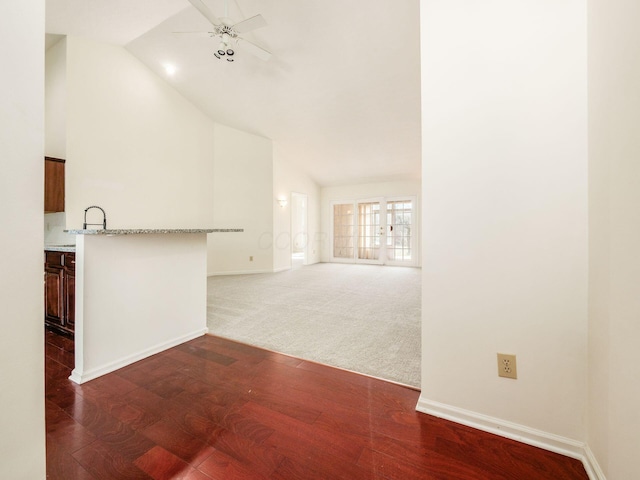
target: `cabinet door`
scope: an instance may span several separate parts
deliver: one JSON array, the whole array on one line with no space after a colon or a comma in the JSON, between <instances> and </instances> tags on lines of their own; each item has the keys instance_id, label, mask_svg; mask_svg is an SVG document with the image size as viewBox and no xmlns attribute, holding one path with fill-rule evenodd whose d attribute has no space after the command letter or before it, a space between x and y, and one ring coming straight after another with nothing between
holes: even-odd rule
<instances>
[{"instance_id":1,"label":"cabinet door","mask_svg":"<svg viewBox=\"0 0 640 480\"><path fill-rule=\"evenodd\" d=\"M63 273L64 269L47 267L45 269L45 319L50 323L62 326L64 321Z\"/></svg>"},{"instance_id":2,"label":"cabinet door","mask_svg":"<svg viewBox=\"0 0 640 480\"><path fill-rule=\"evenodd\" d=\"M75 330L75 254L69 253L66 257L66 264L64 278L65 312L64 322L66 328L72 332Z\"/></svg>"},{"instance_id":3,"label":"cabinet door","mask_svg":"<svg viewBox=\"0 0 640 480\"><path fill-rule=\"evenodd\" d=\"M60 212L64 212L65 196L65 165L64 160L56 159L49 157L45 157L45 174L44 197L44 209L45 213Z\"/></svg>"}]
</instances>

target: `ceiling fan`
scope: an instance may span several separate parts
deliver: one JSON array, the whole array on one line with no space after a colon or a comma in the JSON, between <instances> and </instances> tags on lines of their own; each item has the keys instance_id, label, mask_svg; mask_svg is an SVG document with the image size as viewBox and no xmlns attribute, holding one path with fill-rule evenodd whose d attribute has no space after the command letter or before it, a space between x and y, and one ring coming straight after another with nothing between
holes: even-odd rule
<instances>
[{"instance_id":1,"label":"ceiling fan","mask_svg":"<svg viewBox=\"0 0 640 480\"><path fill-rule=\"evenodd\" d=\"M259 14L236 23L228 18L228 7L227 0L225 0L225 17L218 19L208 7L204 4L202 0L187 0L214 26L213 31L207 32L210 37L219 39L220 43L217 50L213 55L219 59L225 59L229 62L234 62L235 52L233 45L239 45L244 50L265 61L271 57L271 53L259 46L243 38L241 35L262 27L266 26L267 24L263 17Z\"/></svg>"}]
</instances>

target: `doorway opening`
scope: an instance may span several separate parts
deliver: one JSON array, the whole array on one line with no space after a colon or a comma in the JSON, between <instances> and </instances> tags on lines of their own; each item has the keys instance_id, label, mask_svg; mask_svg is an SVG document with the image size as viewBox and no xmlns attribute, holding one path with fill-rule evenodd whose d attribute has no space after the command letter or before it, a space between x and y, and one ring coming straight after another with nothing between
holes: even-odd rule
<instances>
[{"instance_id":1,"label":"doorway opening","mask_svg":"<svg viewBox=\"0 0 640 480\"><path fill-rule=\"evenodd\" d=\"M308 198L307 194L292 192L291 197L291 265L292 269L299 268L304 265L308 265Z\"/></svg>"}]
</instances>

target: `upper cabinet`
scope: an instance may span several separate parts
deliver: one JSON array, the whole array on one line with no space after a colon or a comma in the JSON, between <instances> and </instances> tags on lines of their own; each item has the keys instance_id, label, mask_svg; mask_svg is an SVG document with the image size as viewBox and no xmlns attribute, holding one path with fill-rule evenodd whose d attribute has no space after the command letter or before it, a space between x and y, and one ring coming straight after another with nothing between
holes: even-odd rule
<instances>
[{"instance_id":1,"label":"upper cabinet","mask_svg":"<svg viewBox=\"0 0 640 480\"><path fill-rule=\"evenodd\" d=\"M44 213L64 212L65 202L65 160L49 157L45 157L45 171L44 194Z\"/></svg>"}]
</instances>

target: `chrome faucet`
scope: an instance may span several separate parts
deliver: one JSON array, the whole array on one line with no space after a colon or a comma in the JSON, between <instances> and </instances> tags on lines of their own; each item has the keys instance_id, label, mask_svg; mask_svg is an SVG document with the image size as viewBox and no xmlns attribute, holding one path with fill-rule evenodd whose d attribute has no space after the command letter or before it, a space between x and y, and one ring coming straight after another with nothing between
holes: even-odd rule
<instances>
[{"instance_id":1,"label":"chrome faucet","mask_svg":"<svg viewBox=\"0 0 640 480\"><path fill-rule=\"evenodd\" d=\"M84 211L84 217L83 230L87 230L87 225L101 225L99 224L88 224L87 221L87 211L94 208L99 209L103 214L103 221L102 225L105 230L107 229L106 213L105 212L101 207L97 206L88 206Z\"/></svg>"}]
</instances>

